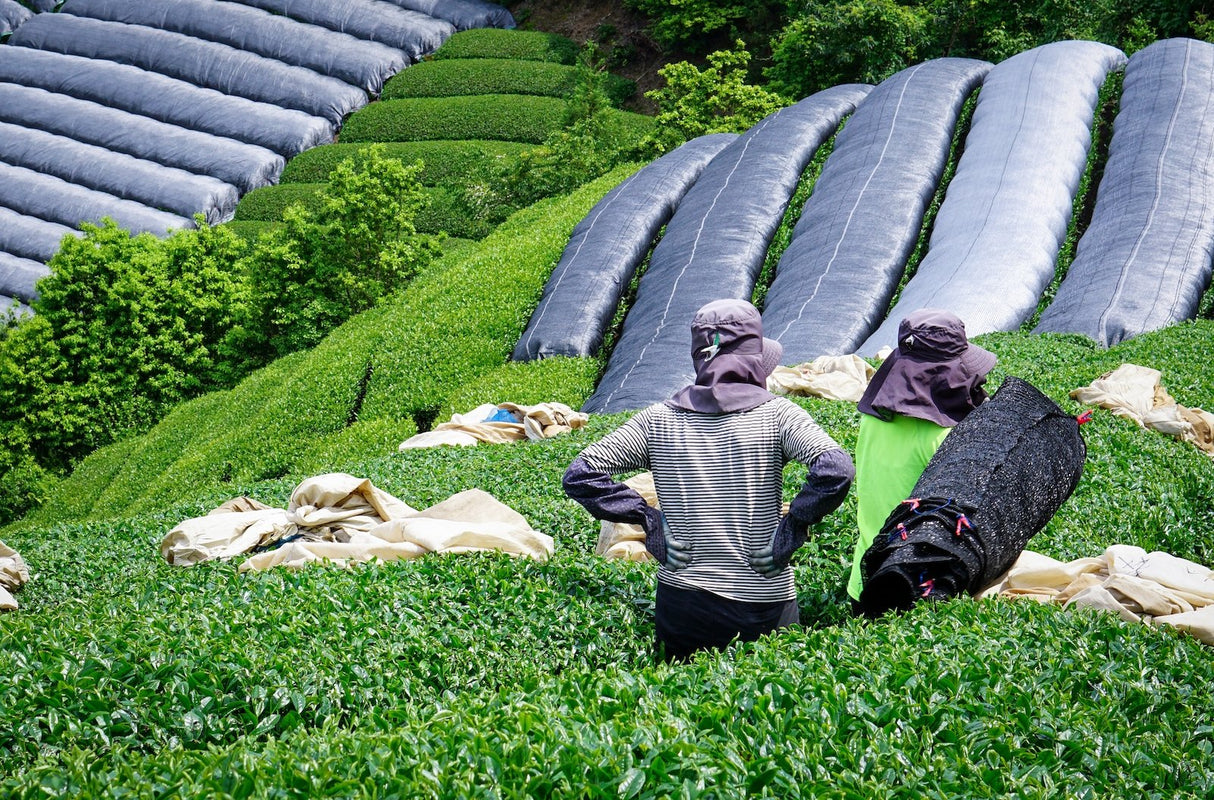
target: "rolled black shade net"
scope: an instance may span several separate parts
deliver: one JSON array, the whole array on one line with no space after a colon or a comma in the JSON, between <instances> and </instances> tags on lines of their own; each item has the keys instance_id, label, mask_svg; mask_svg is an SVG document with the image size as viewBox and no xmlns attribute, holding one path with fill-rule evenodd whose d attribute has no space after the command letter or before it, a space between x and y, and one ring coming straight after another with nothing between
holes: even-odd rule
<instances>
[{"instance_id":1,"label":"rolled black shade net","mask_svg":"<svg viewBox=\"0 0 1214 800\"><path fill-rule=\"evenodd\" d=\"M1214 78L1214 45L1191 39L1161 40L1134 54L1127 64L1119 110L1091 221L1078 244L1077 253L1051 304L1044 311L1034 332L1067 332L1084 334L1105 346L1194 317L1210 279L1214 245L1214 114L1210 88Z\"/></svg>"},{"instance_id":2,"label":"rolled black shade net","mask_svg":"<svg viewBox=\"0 0 1214 800\"><path fill-rule=\"evenodd\" d=\"M0 82L0 122L60 135L78 141L200 175L209 175L244 192L276 182L285 164L283 157L263 147L184 128L125 111L41 89Z\"/></svg>"},{"instance_id":3,"label":"rolled black shade net","mask_svg":"<svg viewBox=\"0 0 1214 800\"><path fill-rule=\"evenodd\" d=\"M42 263L0 251L0 295L26 302L32 302L36 296L36 282L50 273L49 269Z\"/></svg>"},{"instance_id":4,"label":"rolled black shade net","mask_svg":"<svg viewBox=\"0 0 1214 800\"><path fill-rule=\"evenodd\" d=\"M690 352L690 323L696 310L709 301L724 298L750 298L770 243L805 168L815 152L873 87L865 85L840 85L815 94L766 117L715 156L684 197L651 255L649 267L639 282L636 301L625 318L622 334L610 357L607 370L594 394L582 405L582 411L604 413L636 409L664 399L694 378Z\"/></svg>"},{"instance_id":5,"label":"rolled black shade net","mask_svg":"<svg viewBox=\"0 0 1214 800\"><path fill-rule=\"evenodd\" d=\"M0 81L47 90L137 114L178 126L261 146L288 158L314 146L333 141L334 129L330 121L295 110L225 94L129 65L24 47L0 46Z\"/></svg>"},{"instance_id":6,"label":"rolled black shade net","mask_svg":"<svg viewBox=\"0 0 1214 800\"><path fill-rule=\"evenodd\" d=\"M198 175L54 134L0 122L0 162L51 175L72 183L186 217L201 213L210 225L230 220L240 197L236 188L213 177Z\"/></svg>"},{"instance_id":7,"label":"rolled black shade net","mask_svg":"<svg viewBox=\"0 0 1214 800\"><path fill-rule=\"evenodd\" d=\"M459 31L475 28L486 28L491 27L509 29L516 27L516 22L509 10L502 6L485 0L387 0L395 5L448 21Z\"/></svg>"},{"instance_id":8,"label":"rolled black shade net","mask_svg":"<svg viewBox=\"0 0 1214 800\"><path fill-rule=\"evenodd\" d=\"M546 284L539 303L513 353L513 360L529 360L553 356L591 356L597 352L625 291L662 226L671 218L678 204L712 158L738 136L724 133L695 138L638 170L600 200L573 231L559 261Z\"/></svg>"},{"instance_id":9,"label":"rolled black shade net","mask_svg":"<svg viewBox=\"0 0 1214 800\"><path fill-rule=\"evenodd\" d=\"M67 0L58 12L84 17L156 28L226 45L335 78L377 95L385 80L409 64L409 60L401 50L234 2L216 2L212 0L159 0L155 3L140 3L127 0Z\"/></svg>"},{"instance_id":10,"label":"rolled black shade net","mask_svg":"<svg viewBox=\"0 0 1214 800\"><path fill-rule=\"evenodd\" d=\"M1121 50L1097 42L1062 41L1025 51L994 66L984 78L962 155L934 221L928 251L881 326L857 349L862 355L873 356L883 347L894 347L899 323L911 310L933 307L952 311L965 322L968 334L1015 330L1035 313L1041 296L1054 277L1057 256L1065 237L1091 142L1091 129L1101 88L1109 72L1126 63Z\"/></svg>"},{"instance_id":11,"label":"rolled black shade net","mask_svg":"<svg viewBox=\"0 0 1214 800\"><path fill-rule=\"evenodd\" d=\"M925 62L900 72L878 85L864 98L838 135L779 263L763 309L765 335L782 343L786 364L802 363L823 355L853 353L882 320L918 240L925 215L944 173L962 107L992 65L972 59L946 58Z\"/></svg>"},{"instance_id":12,"label":"rolled black shade net","mask_svg":"<svg viewBox=\"0 0 1214 800\"><path fill-rule=\"evenodd\" d=\"M224 93L299 111L328 120L333 126L339 126L346 115L366 104L369 99L365 91L337 79L218 43L159 29L57 13L37 16L25 23L11 38L10 44L130 65Z\"/></svg>"},{"instance_id":13,"label":"rolled black shade net","mask_svg":"<svg viewBox=\"0 0 1214 800\"><path fill-rule=\"evenodd\" d=\"M0 250L15 256L44 263L50 260L59 249L64 236L69 235L82 236L79 231L65 225L29 216L0 205Z\"/></svg>"},{"instance_id":14,"label":"rolled black shade net","mask_svg":"<svg viewBox=\"0 0 1214 800\"><path fill-rule=\"evenodd\" d=\"M1042 530L1074 490L1082 473L1086 452L1078 421L1028 382L1009 375L991 399L977 408L950 432L925 469L908 500L894 510L862 560L863 588L860 601L864 614L875 617L892 610L906 610L921 600L939 600L981 592L1011 567L1032 537Z\"/></svg>"},{"instance_id":15,"label":"rolled black shade net","mask_svg":"<svg viewBox=\"0 0 1214 800\"><path fill-rule=\"evenodd\" d=\"M9 34L33 15L32 11L14 0L0 0L0 37Z\"/></svg>"},{"instance_id":16,"label":"rolled black shade net","mask_svg":"<svg viewBox=\"0 0 1214 800\"><path fill-rule=\"evenodd\" d=\"M331 0L242 0L243 4L282 14L288 17L376 42L404 51L411 61L416 61L438 49L456 30L450 22L380 0L348 0L338 3Z\"/></svg>"},{"instance_id":17,"label":"rolled black shade net","mask_svg":"<svg viewBox=\"0 0 1214 800\"><path fill-rule=\"evenodd\" d=\"M74 184L53 176L0 162L0 205L26 215L74 227L83 221L99 224L104 217L110 217L121 227L133 233L147 232L162 236L176 229L195 227L192 219L153 208L146 205Z\"/></svg>"}]
</instances>

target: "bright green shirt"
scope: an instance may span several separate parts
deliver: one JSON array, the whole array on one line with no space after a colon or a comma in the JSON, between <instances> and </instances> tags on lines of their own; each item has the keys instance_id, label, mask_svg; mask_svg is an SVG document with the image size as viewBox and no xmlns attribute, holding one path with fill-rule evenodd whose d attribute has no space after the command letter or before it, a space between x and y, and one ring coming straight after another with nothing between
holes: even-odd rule
<instances>
[{"instance_id":1,"label":"bright green shirt","mask_svg":"<svg viewBox=\"0 0 1214 800\"><path fill-rule=\"evenodd\" d=\"M862 590L861 562L865 553L896 506L908 498L927 464L951 429L926 420L898 415L887 422L862 412L856 451L856 479L858 539L855 546L847 594L858 601Z\"/></svg>"}]
</instances>

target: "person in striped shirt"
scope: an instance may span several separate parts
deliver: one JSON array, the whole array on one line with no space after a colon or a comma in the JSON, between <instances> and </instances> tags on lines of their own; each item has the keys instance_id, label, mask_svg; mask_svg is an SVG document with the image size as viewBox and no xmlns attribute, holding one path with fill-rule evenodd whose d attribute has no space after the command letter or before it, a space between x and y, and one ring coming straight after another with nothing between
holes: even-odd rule
<instances>
[{"instance_id":1,"label":"person in striped shirt","mask_svg":"<svg viewBox=\"0 0 1214 800\"><path fill-rule=\"evenodd\" d=\"M642 409L612 433L583 450L568 467L563 478L563 489L598 519L642 525L647 549L659 563L656 593L656 639L659 655L668 660L684 660L699 650L723 648L735 639L750 640L800 620L790 559L807 538L809 528L842 504L856 473L851 458L799 405L766 391L766 379L783 355L779 342L763 337L761 316L754 306L743 300L718 300L701 307L691 323L692 357L697 379L667 400ZM782 514L783 468L791 460L808 466L807 480L792 501L787 514ZM648 505L637 492L612 476L643 470L652 472L661 511Z\"/></svg>"}]
</instances>

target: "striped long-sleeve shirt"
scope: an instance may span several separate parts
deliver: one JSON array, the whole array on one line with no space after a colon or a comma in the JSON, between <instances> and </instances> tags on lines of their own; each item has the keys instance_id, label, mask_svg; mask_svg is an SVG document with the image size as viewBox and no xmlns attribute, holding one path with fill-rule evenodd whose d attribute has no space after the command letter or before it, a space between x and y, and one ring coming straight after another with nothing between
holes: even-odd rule
<instances>
[{"instance_id":1,"label":"striped long-sleeve shirt","mask_svg":"<svg viewBox=\"0 0 1214 800\"><path fill-rule=\"evenodd\" d=\"M838 506L849 487L854 470L850 459L803 408L779 396L750 410L725 414L706 414L657 404L640 411L618 429L584 450L578 457L590 471L611 475L641 470L651 470L660 504L674 538L690 544L695 551L689 567L675 572L661 566L657 580L676 587L705 590L730 599L748 602L779 602L795 598L792 569L768 579L750 567L750 554L766 546L781 519L783 468L792 459L810 466L809 480L792 507L797 523L808 526ZM577 477L572 467L565 480L565 490L597 516L625 522L645 521L644 501L624 485ZM816 472L814 462L827 453Z\"/></svg>"}]
</instances>

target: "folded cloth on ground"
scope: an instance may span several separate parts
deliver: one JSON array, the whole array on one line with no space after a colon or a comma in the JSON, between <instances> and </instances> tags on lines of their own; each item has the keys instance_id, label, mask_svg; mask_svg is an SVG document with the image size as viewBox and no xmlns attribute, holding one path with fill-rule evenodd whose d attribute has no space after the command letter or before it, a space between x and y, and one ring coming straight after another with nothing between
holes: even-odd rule
<instances>
[{"instance_id":1,"label":"folded cloth on ground","mask_svg":"<svg viewBox=\"0 0 1214 800\"><path fill-rule=\"evenodd\" d=\"M27 565L19 553L0 541L0 611L8 611L18 609L18 604L12 593L17 591L28 582L30 577Z\"/></svg>"},{"instance_id":2,"label":"folded cloth on ground","mask_svg":"<svg viewBox=\"0 0 1214 800\"><path fill-rule=\"evenodd\" d=\"M857 354L839 356L820 356L812 361L791 367L779 365L767 379L768 390L777 395L800 395L858 402L875 372L874 368Z\"/></svg>"},{"instance_id":3,"label":"folded cloth on ground","mask_svg":"<svg viewBox=\"0 0 1214 800\"><path fill-rule=\"evenodd\" d=\"M1187 632L1206 644L1214 645L1214 570L1188 560L1160 551L1150 552L1136 546L1116 544L1108 547L1100 557L1090 557L1064 562L1030 551L1024 551L1007 573L979 595L984 598L995 596L1032 599L1040 602L1108 610L1128 621L1167 625Z\"/></svg>"},{"instance_id":4,"label":"folded cloth on ground","mask_svg":"<svg viewBox=\"0 0 1214 800\"><path fill-rule=\"evenodd\" d=\"M550 438L584 426L588 420L588 415L556 402L528 406L511 403L483 404L463 414L454 414L449 421L437 425L433 430L416 434L399 445L398 451L444 445L469 446L483 443L503 443Z\"/></svg>"},{"instance_id":5,"label":"folded cloth on ground","mask_svg":"<svg viewBox=\"0 0 1214 800\"><path fill-rule=\"evenodd\" d=\"M466 490L420 512L361 478L342 473L329 473L304 480L294 491L287 509L269 508L249 498L235 498L207 515L180 522L161 542L161 553L169 563L182 566L253 553L239 568L243 572L279 566L296 567L324 560L341 564L375 559L383 561L413 558L432 552L460 552L493 550L545 560L554 552L553 538L533 530L523 516L480 489Z\"/></svg>"},{"instance_id":6,"label":"folded cloth on ground","mask_svg":"<svg viewBox=\"0 0 1214 800\"><path fill-rule=\"evenodd\" d=\"M1199 408L1188 408L1177 403L1161 384L1161 374L1159 370L1126 363L1097 379L1087 386L1070 391L1070 397L1078 402L1112 410L1114 415L1131 419L1141 427L1152 429L1191 443L1208 454L1214 455L1214 415Z\"/></svg>"},{"instance_id":7,"label":"folded cloth on ground","mask_svg":"<svg viewBox=\"0 0 1214 800\"><path fill-rule=\"evenodd\" d=\"M645 562L655 560L645 547L645 535L643 526L636 524L601 521L595 553L606 558ZM641 472L623 481L627 485L638 492L647 504L655 508L660 508L651 472Z\"/></svg>"}]
</instances>

